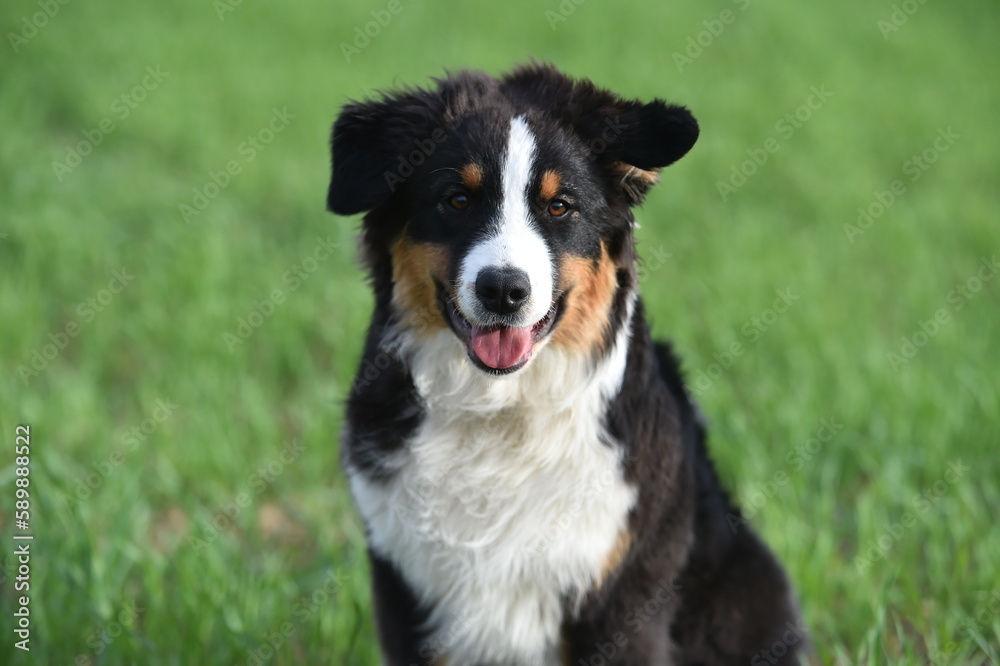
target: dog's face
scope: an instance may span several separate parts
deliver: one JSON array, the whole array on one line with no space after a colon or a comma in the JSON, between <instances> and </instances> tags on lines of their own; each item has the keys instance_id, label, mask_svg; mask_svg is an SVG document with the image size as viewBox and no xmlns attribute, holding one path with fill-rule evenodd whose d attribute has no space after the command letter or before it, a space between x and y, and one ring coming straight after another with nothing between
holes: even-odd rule
<instances>
[{"instance_id":1,"label":"dog's face","mask_svg":"<svg viewBox=\"0 0 1000 666\"><path fill-rule=\"evenodd\" d=\"M517 373L548 343L595 356L607 348L623 293L635 283L631 208L657 179L659 169L682 157L697 139L697 125L687 110L657 101L647 104L623 100L586 82L574 82L550 67L523 68L502 79L467 73L439 81L437 90L417 90L389 95L382 100L348 105L333 128L333 176L328 197L329 209L341 215L367 211L362 240L381 307L392 313L385 325L419 336L451 329L476 367L489 374Z\"/></svg>"}]
</instances>

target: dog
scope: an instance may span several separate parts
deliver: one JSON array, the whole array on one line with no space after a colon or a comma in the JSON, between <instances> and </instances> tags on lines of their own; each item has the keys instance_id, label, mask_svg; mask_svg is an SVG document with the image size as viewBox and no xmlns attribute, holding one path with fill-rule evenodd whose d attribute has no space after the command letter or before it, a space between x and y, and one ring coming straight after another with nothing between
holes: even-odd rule
<instances>
[{"instance_id":1,"label":"dog","mask_svg":"<svg viewBox=\"0 0 1000 666\"><path fill-rule=\"evenodd\" d=\"M333 126L328 210L342 216L364 213L359 247L374 293L374 309L358 373L347 398L341 457L352 495L366 526L376 624L385 665L499 666L796 663L807 643L792 588L779 562L742 518L722 487L706 450L704 420L686 389L672 347L653 341L638 291L634 212L665 168L691 150L700 127L686 107L630 100L534 62L499 78L467 70L435 80L431 87L403 89L345 105Z\"/></svg>"}]
</instances>

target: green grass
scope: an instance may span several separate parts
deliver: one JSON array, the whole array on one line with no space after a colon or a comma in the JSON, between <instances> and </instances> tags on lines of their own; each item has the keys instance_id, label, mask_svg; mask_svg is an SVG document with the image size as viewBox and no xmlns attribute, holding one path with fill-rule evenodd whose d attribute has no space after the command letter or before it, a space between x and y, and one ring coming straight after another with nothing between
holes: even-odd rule
<instances>
[{"instance_id":1,"label":"green grass","mask_svg":"<svg viewBox=\"0 0 1000 666\"><path fill-rule=\"evenodd\" d=\"M877 23L894 12L891 2L782 5L720 1L686 6L584 2L553 30L545 13L559 3L437 3L403 0L402 11L348 63L340 47L386 3L279 5L243 2L219 18L212 3L67 3L27 43L3 45L0 159L0 437L5 443L0 465L0 563L13 570L14 426L32 425L31 654L12 648L13 579L0 585L0 662L52 664L243 664L258 650L267 663L376 664L362 526L350 502L337 461L342 401L358 360L371 302L354 259L354 221L324 213L328 127L344 100L466 66L500 72L532 55L633 97L661 96L689 105L703 126L700 142L666 177L641 211L641 251L649 259L642 285L657 335L675 338L692 379L706 373L699 399L712 421L712 447L723 475L790 571L820 655L825 663L998 663L1000 654L1000 552L998 466L1000 280L993 278L967 297L949 293L1000 252L998 217L1000 75L994 59L1000 14L994 2L926 3L885 39ZM724 202L718 184L772 136L779 148ZM234 159L242 169L188 225L179 210ZM53 165L106 118L114 127L75 169L58 177ZM844 228L899 178L905 191L852 242ZM950 127L959 136L915 182L905 163ZM250 159L239 147L285 108L294 118ZM775 125L807 101L814 85L832 93L791 135ZM732 20L681 68L673 58L728 8ZM283 299L239 345L226 337L277 289ZM945 321L905 364L889 359L941 309ZM18 370L70 325L75 333L35 377ZM0 9L5 34L20 31L39 5L18 0ZM168 74L131 109L114 101L142 82L149 65ZM798 297L780 316L766 312L784 288ZM133 277L116 295L104 290L122 268ZM323 262L309 263L318 241L334 246Z\"/></svg>"}]
</instances>

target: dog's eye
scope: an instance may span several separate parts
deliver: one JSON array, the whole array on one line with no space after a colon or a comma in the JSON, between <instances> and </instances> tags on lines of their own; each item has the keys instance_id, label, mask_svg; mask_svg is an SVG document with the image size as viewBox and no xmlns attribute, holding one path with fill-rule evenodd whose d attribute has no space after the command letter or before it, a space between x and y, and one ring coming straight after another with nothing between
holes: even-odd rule
<instances>
[{"instance_id":1,"label":"dog's eye","mask_svg":"<svg viewBox=\"0 0 1000 666\"><path fill-rule=\"evenodd\" d=\"M448 199L448 202L451 207L457 210L462 210L467 208L470 204L470 200L467 194L458 193L452 196Z\"/></svg>"},{"instance_id":2,"label":"dog's eye","mask_svg":"<svg viewBox=\"0 0 1000 666\"><path fill-rule=\"evenodd\" d=\"M549 205L547 210L550 215L554 217L560 217L566 214L569 210L569 206L565 201L559 200L554 200Z\"/></svg>"}]
</instances>

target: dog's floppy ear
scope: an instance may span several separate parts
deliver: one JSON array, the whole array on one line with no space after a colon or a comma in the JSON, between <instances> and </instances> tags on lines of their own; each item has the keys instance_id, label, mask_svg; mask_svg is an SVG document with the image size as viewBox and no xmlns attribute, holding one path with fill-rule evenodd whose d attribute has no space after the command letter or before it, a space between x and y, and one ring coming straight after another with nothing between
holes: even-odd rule
<instances>
[{"instance_id":1,"label":"dog's floppy ear","mask_svg":"<svg viewBox=\"0 0 1000 666\"><path fill-rule=\"evenodd\" d=\"M370 210L389 197L404 178L397 172L399 158L412 150L414 141L430 131L436 118L435 95L425 90L407 90L387 95L378 100L348 103L333 126L331 142L332 160L332 176L327 197L327 206L330 211L342 215L351 215Z\"/></svg>"},{"instance_id":2,"label":"dog's floppy ear","mask_svg":"<svg viewBox=\"0 0 1000 666\"><path fill-rule=\"evenodd\" d=\"M621 139L615 156L637 168L645 170L658 169L671 165L685 155L693 146L699 136L699 127L691 113L684 107L668 104L660 99L644 104L637 102L625 102L617 122L621 127ZM617 120L613 118L607 118L606 123L610 128Z\"/></svg>"},{"instance_id":3,"label":"dog's floppy ear","mask_svg":"<svg viewBox=\"0 0 1000 666\"><path fill-rule=\"evenodd\" d=\"M552 66L536 63L517 69L504 80L505 85L522 96L540 102L543 107L555 109L558 120L572 127L582 140L590 158L598 163L613 181L613 187L622 189L629 204L639 203L647 191L658 179L659 170L675 162L690 150L699 135L698 123L686 108L657 100L648 103L624 99L609 91L597 87L589 81L571 79Z\"/></svg>"},{"instance_id":4,"label":"dog's floppy ear","mask_svg":"<svg viewBox=\"0 0 1000 666\"><path fill-rule=\"evenodd\" d=\"M607 156L595 155L596 159L603 164L618 181L631 205L640 203L650 188L658 181L660 170L676 162L692 148L699 135L699 127L692 114L685 107L667 104L660 99L644 104L632 101L619 103L620 114L603 112L604 129L600 138L609 133L611 137L606 143ZM591 148L595 153L600 146L599 142Z\"/></svg>"}]
</instances>

